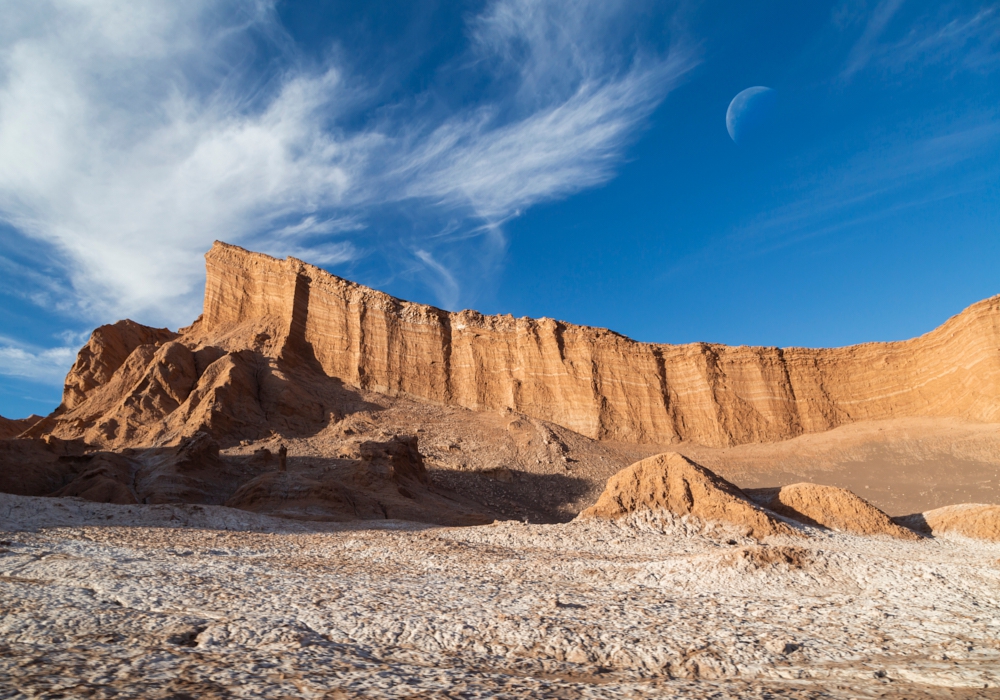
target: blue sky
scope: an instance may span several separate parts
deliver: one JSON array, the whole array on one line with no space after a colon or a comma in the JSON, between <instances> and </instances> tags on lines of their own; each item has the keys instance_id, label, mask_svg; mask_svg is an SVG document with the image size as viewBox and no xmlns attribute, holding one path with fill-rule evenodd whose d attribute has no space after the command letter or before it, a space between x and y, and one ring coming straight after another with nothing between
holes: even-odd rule
<instances>
[{"instance_id":1,"label":"blue sky","mask_svg":"<svg viewBox=\"0 0 1000 700\"><path fill-rule=\"evenodd\" d=\"M822 346L913 337L1000 289L1000 9L992 4L892 0L800 3L492 0L488 2L324 2L300 0L93 0L8 0L0 43L0 415L47 413L58 403L62 378L92 327L126 317L153 325L184 326L200 313L204 252L216 238L280 256L293 255L401 297L445 307L559 319L608 327L643 341ZM739 91L758 84L776 90L777 101L765 124L737 146L726 133L726 108Z\"/></svg>"}]
</instances>

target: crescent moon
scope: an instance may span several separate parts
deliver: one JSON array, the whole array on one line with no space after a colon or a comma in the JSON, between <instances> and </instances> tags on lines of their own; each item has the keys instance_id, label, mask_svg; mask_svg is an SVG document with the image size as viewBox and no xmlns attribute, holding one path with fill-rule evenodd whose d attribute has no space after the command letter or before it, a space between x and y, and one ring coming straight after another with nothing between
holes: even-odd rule
<instances>
[{"instance_id":1,"label":"crescent moon","mask_svg":"<svg viewBox=\"0 0 1000 700\"><path fill-rule=\"evenodd\" d=\"M762 86L755 86L746 89L737 94L730 103L726 115L726 125L728 133L735 143L739 144L741 135L759 125L765 120L775 100L776 94L773 89Z\"/></svg>"}]
</instances>

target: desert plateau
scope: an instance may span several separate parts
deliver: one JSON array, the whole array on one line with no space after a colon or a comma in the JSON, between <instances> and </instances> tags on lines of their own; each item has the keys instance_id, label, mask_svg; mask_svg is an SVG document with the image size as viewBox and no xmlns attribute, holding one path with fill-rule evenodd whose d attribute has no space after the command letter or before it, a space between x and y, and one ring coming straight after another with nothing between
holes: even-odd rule
<instances>
[{"instance_id":1,"label":"desert plateau","mask_svg":"<svg viewBox=\"0 0 1000 700\"><path fill-rule=\"evenodd\" d=\"M608 330L554 321L447 311L394 298L293 258L281 260L217 242L207 254L204 315L177 332L124 320L95 329L66 378L61 405L48 416L0 422L0 698L452 697L457 698L961 698L1000 697L1000 438L1000 296L979 302L923 336L907 341L822 349L641 344Z\"/></svg>"}]
</instances>

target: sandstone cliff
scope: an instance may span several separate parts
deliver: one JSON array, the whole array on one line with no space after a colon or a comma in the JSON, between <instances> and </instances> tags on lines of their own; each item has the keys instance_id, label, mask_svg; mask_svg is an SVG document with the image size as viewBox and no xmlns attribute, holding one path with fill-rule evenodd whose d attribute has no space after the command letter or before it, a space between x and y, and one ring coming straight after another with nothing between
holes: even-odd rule
<instances>
[{"instance_id":1,"label":"sandstone cliff","mask_svg":"<svg viewBox=\"0 0 1000 700\"><path fill-rule=\"evenodd\" d=\"M247 339L240 328L268 328L263 337L277 352L306 357L327 374L362 389L479 410L507 408L567 427L589 437L638 443L669 443L683 440L718 446L777 441L862 420L917 416L953 416L983 422L1000 422L1000 296L977 303L932 332L913 340L829 349L734 347L703 343L676 346L636 342L605 329L577 326L553 320L487 316L471 311L455 313L405 301L339 278L296 259L280 260L217 242L208 254L204 317L187 332L223 343L226 337Z\"/></svg>"}]
</instances>

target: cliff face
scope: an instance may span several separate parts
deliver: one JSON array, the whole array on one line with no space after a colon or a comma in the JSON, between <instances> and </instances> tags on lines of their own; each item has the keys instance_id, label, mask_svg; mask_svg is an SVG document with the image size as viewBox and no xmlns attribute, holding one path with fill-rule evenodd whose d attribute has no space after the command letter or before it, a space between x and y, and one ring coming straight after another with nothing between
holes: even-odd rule
<instances>
[{"instance_id":1,"label":"cliff face","mask_svg":"<svg viewBox=\"0 0 1000 700\"><path fill-rule=\"evenodd\" d=\"M718 446L777 441L857 421L912 416L952 416L986 422L1000 422L1000 296L977 303L932 332L913 340L829 349L734 347L702 343L677 346L639 343L604 329L577 326L552 320L486 316L470 311L455 313L400 300L339 278L296 259L280 260L217 242L208 254L204 317L190 332L215 339L240 336L240 328L272 328L276 337L259 334L283 354L315 360L325 373L355 387L479 410L507 408L568 427L591 438L643 443L688 440Z\"/></svg>"}]
</instances>

